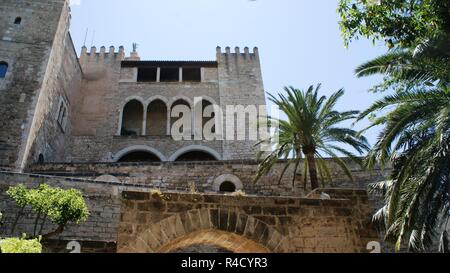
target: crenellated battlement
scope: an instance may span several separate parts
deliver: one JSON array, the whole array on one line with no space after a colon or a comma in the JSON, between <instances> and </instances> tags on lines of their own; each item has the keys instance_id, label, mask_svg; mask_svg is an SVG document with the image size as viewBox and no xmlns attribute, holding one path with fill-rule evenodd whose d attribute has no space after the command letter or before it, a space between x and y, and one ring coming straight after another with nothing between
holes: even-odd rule
<instances>
[{"instance_id":1,"label":"crenellated battlement","mask_svg":"<svg viewBox=\"0 0 450 273\"><path fill-rule=\"evenodd\" d=\"M117 53L114 46L110 46L108 52L106 51L106 47L102 46L99 52L97 52L97 48L95 46L91 48L89 52L87 47L83 46L81 51L80 58L80 64L82 65L88 63L114 63L122 61L125 59L125 51L123 46L120 46Z\"/></svg>"},{"instance_id":2,"label":"crenellated battlement","mask_svg":"<svg viewBox=\"0 0 450 273\"><path fill-rule=\"evenodd\" d=\"M222 52L222 49L219 45L216 49L216 55L218 62L232 58L239 59L247 60L251 61L256 60L254 61L259 61L259 52L258 47L254 47L252 52L251 53L249 47L244 47L244 49L242 53L240 47L236 47L234 48L234 52L231 51L231 47L227 46L226 48L225 46L225 52Z\"/></svg>"}]
</instances>

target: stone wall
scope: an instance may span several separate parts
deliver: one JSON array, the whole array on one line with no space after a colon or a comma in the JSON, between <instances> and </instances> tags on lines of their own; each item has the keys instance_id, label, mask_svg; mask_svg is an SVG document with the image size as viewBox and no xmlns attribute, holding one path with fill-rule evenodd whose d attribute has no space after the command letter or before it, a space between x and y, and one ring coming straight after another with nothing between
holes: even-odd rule
<instances>
[{"instance_id":1,"label":"stone wall","mask_svg":"<svg viewBox=\"0 0 450 273\"><path fill-rule=\"evenodd\" d=\"M120 202L118 197L119 189L124 185L111 183L104 183L77 179L59 178L44 176L12 173L0 172L0 208L4 213L3 221L5 225L0 228L0 236L19 236L24 232L28 234L33 234L33 229L36 216L29 211L25 211L25 217L18 223L15 234L11 234L11 230L15 217L20 211L13 201L6 195L6 191L12 186L16 186L22 184L28 187L36 187L43 182L54 187L58 187L66 189L73 188L81 190L84 196L90 211L90 215L87 221L78 226L74 225L69 225L61 236L55 239L70 241L71 240L108 242L115 242L117 235L117 229L120 213ZM56 226L47 223L43 231L44 234L56 228ZM127 188L139 189L139 187L128 186Z\"/></svg>"},{"instance_id":2,"label":"stone wall","mask_svg":"<svg viewBox=\"0 0 450 273\"><path fill-rule=\"evenodd\" d=\"M75 113L71 110L74 103L74 98L79 91L82 73L73 44L73 43L67 28L63 28L63 26L68 26L68 18L62 18L61 27L58 31L58 39L53 48L52 58L47 68L47 72L46 83L43 87L35 116L36 137L32 144L28 161L28 165L37 162L39 155L43 155L45 162L59 162L64 161L70 150L66 148L71 145L72 124L71 120L75 118ZM62 125L58 121L61 100L67 107L67 111L65 120ZM67 12L66 16L70 16Z\"/></svg>"},{"instance_id":3,"label":"stone wall","mask_svg":"<svg viewBox=\"0 0 450 273\"><path fill-rule=\"evenodd\" d=\"M46 242L48 252L65 252L64 243L73 240L80 241L85 252L111 252L119 234L119 246L123 243L124 235L133 238L147 227L153 229L158 226L164 229L164 234L175 240L183 234L187 235L195 231L215 229L233 233L262 245L270 251L281 252L364 252L366 241L376 239L376 235L368 224L370 208L367 202L367 193L363 190L325 189L335 200L325 200L285 197L237 197L207 194L191 194L176 192L164 192L162 198L149 194L149 189L141 186L121 183L106 183L83 180L33 175L6 173L0 174L0 207L4 214L4 226L0 228L0 236L19 235L18 231L32 234L35 217L29 212L25 211L25 218L20 221L15 234L11 234L11 226L19 209L4 193L10 187L20 183L32 188L41 183L63 188L75 188L82 191L91 213L87 221L78 226L70 225L58 239ZM182 219L184 233L172 233L179 223L171 223ZM43 234L53 229L54 225L46 225ZM203 221L201 217L207 217L210 221ZM120 217L121 205L123 213ZM166 239L160 242L170 242Z\"/></svg>"},{"instance_id":4,"label":"stone wall","mask_svg":"<svg viewBox=\"0 0 450 273\"><path fill-rule=\"evenodd\" d=\"M228 46L223 54L219 46L217 52L219 83L220 102L221 108L225 110L227 106L241 105L245 107L250 106L266 106L265 94L264 89L260 62L258 48L254 48L253 53L250 53L248 48L245 48L243 53L240 52L240 48L236 47L233 54ZM236 137L233 139L226 139L223 143L223 160L244 159L254 159L256 154L255 145L258 142L250 140L248 134L244 140L238 140L237 135L247 133L237 129L237 123L228 123L224 121L224 134L230 133ZM247 128L256 128L256 124L252 123L247 119L245 123ZM268 113L259 113L258 116L264 116Z\"/></svg>"},{"instance_id":5,"label":"stone wall","mask_svg":"<svg viewBox=\"0 0 450 273\"><path fill-rule=\"evenodd\" d=\"M217 55L217 67L202 67L202 82L136 82L137 68L124 67L121 62L126 59L123 46L116 53L113 46L107 51L103 46L99 53L94 46L88 53L87 48L83 48L80 58L80 62L84 72L82 85L74 103L73 135L70 153L65 159L66 162L77 162L114 161L113 155L124 149L129 148L134 145L145 146L156 150L167 158L180 149L194 144L210 148L220 154L220 159L249 159L254 158L256 141L243 140L223 141L219 140L211 141L175 141L170 137L161 137L141 136L132 138L120 137L122 111L127 102L131 100L137 100L141 102L144 108L144 114L151 102L157 99L164 101L169 112L175 100L182 99L189 103L193 110L195 97L202 97L214 104L220 105L225 114L227 105L266 105L262 82L261 70L257 50L253 53L225 53ZM230 131L232 126L228 124Z\"/></svg>"},{"instance_id":6,"label":"stone wall","mask_svg":"<svg viewBox=\"0 0 450 273\"><path fill-rule=\"evenodd\" d=\"M278 163L269 174L256 183L253 182L258 166L256 161L237 161L199 162L178 162L147 164L143 163L128 164L122 163L113 164L109 163L75 164L53 164L33 165L28 171L34 173L72 177L82 177L93 180L103 175L111 175L123 182L168 190L187 190L190 183L195 183L197 190L201 192L213 192L216 179L223 175L232 175L237 177L243 185L243 190L249 194L276 196L282 195L289 196L303 196L305 192L304 187L304 178L300 169L296 176L295 187L292 189L292 182L293 172L292 168L287 171L280 184L276 183L279 179L282 170L284 166L283 162ZM322 185L326 187L341 187L366 189L368 183L385 180L390 169L382 170L364 171L357 165L351 161L344 159L351 170L355 182L352 182L338 166L330 160L329 164L333 180Z\"/></svg>"},{"instance_id":7,"label":"stone wall","mask_svg":"<svg viewBox=\"0 0 450 273\"><path fill-rule=\"evenodd\" d=\"M37 127L32 123L34 118L38 101L42 93L47 94L45 88L48 65L52 60L52 55L57 54L53 49L55 43L59 43L55 37L65 28L63 20L68 16L67 4L65 0L2 0L0 7L0 61L6 61L9 66L6 78L0 80L0 129L0 164L9 168L21 169L26 161L30 147L29 140L33 142ZM21 17L21 24L14 24L16 17ZM47 101L42 101L44 109L49 106Z\"/></svg>"},{"instance_id":8,"label":"stone wall","mask_svg":"<svg viewBox=\"0 0 450 273\"><path fill-rule=\"evenodd\" d=\"M210 244L235 252L293 252L297 253L366 252L367 243L378 239L377 234L370 224L370 208L366 191L357 190L323 189L344 199L321 200L317 199L262 197L239 197L216 195L199 195L172 193L155 194L138 192L123 192L123 199L118 241L118 252L166 252L175 251L180 247L188 247L189 245Z\"/></svg>"}]
</instances>

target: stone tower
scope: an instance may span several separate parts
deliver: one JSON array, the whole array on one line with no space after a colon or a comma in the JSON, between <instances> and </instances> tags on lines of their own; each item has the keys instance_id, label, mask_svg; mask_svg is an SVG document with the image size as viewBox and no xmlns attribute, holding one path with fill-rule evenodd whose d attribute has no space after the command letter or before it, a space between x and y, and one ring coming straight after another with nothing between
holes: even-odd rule
<instances>
[{"instance_id":1,"label":"stone tower","mask_svg":"<svg viewBox=\"0 0 450 273\"><path fill-rule=\"evenodd\" d=\"M2 0L0 7L0 63L6 70L6 74L0 76L0 165L10 169L21 170L32 161L42 159L46 157L63 158L64 146L70 131L69 124L64 128L58 128L56 113L61 105L69 105L69 97L66 91L72 88L71 84L80 76L77 66L76 56L64 56L67 47L73 47L68 32L70 15L69 10L69 4L67 0ZM68 79L64 78L62 73L67 73ZM63 63L68 63L72 58L72 62L63 67ZM67 118L63 116L60 120L65 122Z\"/></svg>"},{"instance_id":2,"label":"stone tower","mask_svg":"<svg viewBox=\"0 0 450 273\"><path fill-rule=\"evenodd\" d=\"M258 50L255 46L252 53L247 46L242 52L236 47L233 54L228 46L224 52L218 47L215 61L187 61L141 60L137 52L133 51L130 56L126 56L124 47L120 47L117 53L114 47L98 49L94 46L89 50L83 46L79 60L83 71L81 87L74 101L72 109L75 116L72 123L72 142L66 162L126 162L128 156L140 156L141 160L168 161L191 160L195 161L212 160L228 160L255 159L257 139L250 139L250 115L257 118L259 108L266 105ZM216 120L216 128L223 128L221 136L213 140L207 140L202 137L203 129L198 120L203 120L203 125L209 120L196 112L199 100L206 104L218 105L223 113L222 125ZM174 107L180 104L185 105L191 110L192 120L188 139L173 140L171 130L175 120L172 116ZM228 110L230 107L236 114L230 123ZM238 130L239 123L244 124L245 130Z\"/></svg>"},{"instance_id":3,"label":"stone tower","mask_svg":"<svg viewBox=\"0 0 450 273\"><path fill-rule=\"evenodd\" d=\"M250 53L249 48L245 47L242 53L238 46L232 54L230 47L226 47L225 52L222 52L220 47L217 47L218 76L220 103L225 112L227 107L234 106L239 106L243 108L237 110L241 114L240 118L245 117L246 130L243 132L237 129L239 124L225 121L225 134L234 135L234 140L225 139L223 143L223 160L244 159L254 159L256 154L255 145L258 141L250 139L250 130L257 131L254 123L250 124L249 115L253 114L250 110L256 106L257 114L264 114L259 112L259 106L266 106L258 47L253 48L253 53ZM238 113L235 118L240 117Z\"/></svg>"}]
</instances>

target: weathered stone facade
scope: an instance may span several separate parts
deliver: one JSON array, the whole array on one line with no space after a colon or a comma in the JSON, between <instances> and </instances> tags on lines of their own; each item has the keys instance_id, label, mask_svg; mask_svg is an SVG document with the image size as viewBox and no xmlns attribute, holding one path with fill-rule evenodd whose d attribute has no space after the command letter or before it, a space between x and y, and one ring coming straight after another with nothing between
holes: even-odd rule
<instances>
[{"instance_id":1,"label":"weathered stone facade","mask_svg":"<svg viewBox=\"0 0 450 273\"><path fill-rule=\"evenodd\" d=\"M228 181L235 183L238 189L242 190L249 194L271 196L301 196L309 191L309 182L305 187L303 174L298 170L295 180L295 187L292 186L293 167L287 171L280 183L277 183L284 165L281 161L276 165L268 175L262 177L258 182L253 182L259 165L256 161L246 160L240 161L196 162L139 163L91 163L84 164L68 163L35 165L29 170L33 173L52 176L73 177L102 181L105 175L112 176L121 182L146 186L163 190L171 190L188 191L190 184L194 183L197 191L206 193L217 192L214 183ZM388 176L389 169L385 170L378 169L371 171L362 171L360 166L350 161L346 160L355 182L351 181L335 162L329 160L330 171L333 177L333 181L325 183L324 187L341 187L365 189L368 183L384 180ZM232 174L235 180L228 177L223 181L219 178Z\"/></svg>"},{"instance_id":2,"label":"weathered stone facade","mask_svg":"<svg viewBox=\"0 0 450 273\"><path fill-rule=\"evenodd\" d=\"M20 235L9 233L19 209L5 193L8 188L19 183L31 187L41 183L63 188L76 188L84 193L90 212L88 220L80 225L71 225L55 240L45 242L48 251L57 252L65 251L65 243L74 240L81 242L83 252L111 252L116 244L118 252L172 252L184 246L200 244L210 244L236 252L365 252L367 242L379 239L370 224L370 214L372 210L365 190L335 189L322 189L333 198L328 200L295 197L229 196L214 194L192 194L165 190L161 196L151 194L148 186L117 182L101 182L81 179L0 172L0 207L6 208L4 224L0 229L1 236ZM31 212L25 211L25 218L18 223L17 230L31 234L35 219ZM223 240L213 240L211 236L219 234L224 235ZM44 233L56 228L47 223Z\"/></svg>"},{"instance_id":3,"label":"weathered stone facade","mask_svg":"<svg viewBox=\"0 0 450 273\"><path fill-rule=\"evenodd\" d=\"M66 243L75 240L81 243L82 252L176 252L188 249L240 252L363 252L368 241L378 239L369 222L371 207L378 206L379 198L368 196L365 190L368 183L384 179L390 170L363 171L356 165L348 161L354 179L354 183L330 160L333 181L323 186L332 200L305 198L309 190L302 173L288 169L284 178L277 182L284 165L281 161L257 183L253 182L258 166L255 157L257 151L256 140L250 139L250 131L235 129L239 121L214 117L195 119L198 113L193 111L187 135L201 137L177 141L171 135L172 125L186 113L174 111L176 107L205 110L210 105L215 105L226 114L228 107L241 106L244 114L247 106L266 106L258 49L216 49L216 61L141 61L135 50L127 57L124 48L83 48L78 58L69 33L70 11L67 0L2 0L0 4L0 64L7 64L6 76L0 79L0 194L0 209L5 212L5 225L0 228L0 236L19 236L11 231L18 208L6 194L7 188L20 184L32 187L45 183L55 187L79 189L85 197L90 213L88 220L78 226L69 226L59 237L45 243L47 252L67 252ZM212 140L202 138L202 125L206 126L212 121L216 132L223 128L223 136L234 136L233 140L220 138ZM16 226L21 232L32 233L35 219L30 211ZM246 129L255 128L256 124L243 116ZM244 191L245 196L230 196L222 193ZM162 190L163 196L153 196L149 193L154 189ZM44 233L55 228L47 222Z\"/></svg>"},{"instance_id":4,"label":"weathered stone facade","mask_svg":"<svg viewBox=\"0 0 450 273\"><path fill-rule=\"evenodd\" d=\"M144 127L153 120L146 120L150 104L156 100L164 102L169 116L175 102L182 100L194 109L195 98L201 97L212 104L221 106L224 113L227 106L243 105L264 106L265 102L258 49L251 53L247 47L242 54L238 47L233 54L227 46L224 53L217 47L217 61L182 61L178 62L158 61L141 61L135 52L126 58L124 48L120 47L118 52L111 46L107 52L104 46L99 51L94 47L88 52L84 46L78 61L68 30L70 14L67 1L40 1L6 1L1 4L1 43L0 60L9 64L7 76L0 80L0 90L6 94L1 96L2 131L0 137L0 165L20 171L38 161L40 154L46 162L113 162L119 160L116 156L124 150L129 152L146 150L158 155L162 161L170 161L181 149L185 152L198 150L213 154L221 160L254 159L256 141L245 140L225 141L220 140L208 141L201 139L196 140L174 141L170 135L170 124L167 125L167 134L157 136L140 133L133 137L121 135L121 130L124 107L130 100L140 101L144 108ZM150 65L160 70L166 68L180 69L180 80L171 82L153 81L138 81L139 70ZM198 81L185 81L182 76L183 70L197 68L201 74ZM63 127L58 122L61 100L68 107ZM235 129L223 119L225 128L224 135L229 131L236 135ZM20 25L13 24L16 16L24 17Z\"/></svg>"},{"instance_id":5,"label":"weathered stone facade","mask_svg":"<svg viewBox=\"0 0 450 273\"><path fill-rule=\"evenodd\" d=\"M56 1L32 0L26 1L4 0L0 6L0 60L8 63L8 69L6 77L0 80L0 166L16 169L23 169L31 162L36 161L40 153L55 161L63 160L70 135L70 124L64 132L58 127L55 117L60 99L64 99L69 103L70 98L76 88L76 84L81 78L81 72L68 30L69 22L68 2L62 0ZM15 18L21 18L21 24L15 24Z\"/></svg>"},{"instance_id":6,"label":"weathered stone facade","mask_svg":"<svg viewBox=\"0 0 450 273\"><path fill-rule=\"evenodd\" d=\"M219 246L234 252L294 252L298 253L325 252L366 252L366 244L377 239L377 234L370 227L367 216L372 212L368 204L366 191L324 189L332 195L336 194L346 199L323 200L300 198L280 198L249 197L245 198L215 195L165 194L161 196L156 196L149 193L123 192L124 200L122 206L121 221L119 227L118 252L169 252L186 245L194 245L200 243L207 243ZM220 238L224 235L228 235L232 238Z\"/></svg>"}]
</instances>

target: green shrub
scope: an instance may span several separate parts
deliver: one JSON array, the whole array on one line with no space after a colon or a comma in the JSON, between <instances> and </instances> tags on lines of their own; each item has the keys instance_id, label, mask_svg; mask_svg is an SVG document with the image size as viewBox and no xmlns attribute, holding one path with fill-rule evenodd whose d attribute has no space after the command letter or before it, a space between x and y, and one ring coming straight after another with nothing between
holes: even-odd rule
<instances>
[{"instance_id":1,"label":"green shrub","mask_svg":"<svg viewBox=\"0 0 450 273\"><path fill-rule=\"evenodd\" d=\"M43 236L45 237L49 237L62 232L67 224L71 222L77 224L87 220L89 212L81 192L74 189L65 190L51 187L45 184L41 184L37 189L28 189L22 185L10 188L7 193L17 204L21 209L13 226L14 229L18 219L22 216L24 210L27 206L37 215L35 223L34 236L36 236L37 231L38 221L43 218L41 225L41 231L46 219L48 219L59 227L55 231Z\"/></svg>"},{"instance_id":2,"label":"green shrub","mask_svg":"<svg viewBox=\"0 0 450 273\"><path fill-rule=\"evenodd\" d=\"M1 239L0 242L0 253L41 253L42 251L42 246L39 239L26 240L24 235L24 237L22 238L13 238Z\"/></svg>"}]
</instances>

